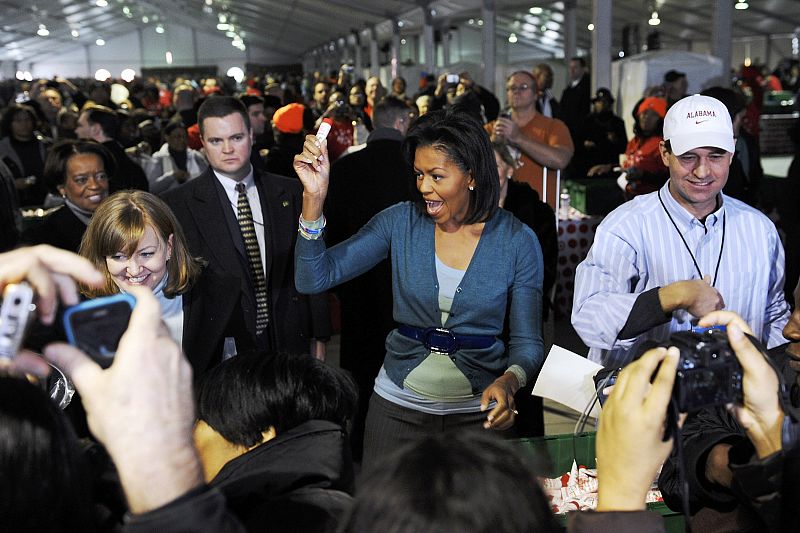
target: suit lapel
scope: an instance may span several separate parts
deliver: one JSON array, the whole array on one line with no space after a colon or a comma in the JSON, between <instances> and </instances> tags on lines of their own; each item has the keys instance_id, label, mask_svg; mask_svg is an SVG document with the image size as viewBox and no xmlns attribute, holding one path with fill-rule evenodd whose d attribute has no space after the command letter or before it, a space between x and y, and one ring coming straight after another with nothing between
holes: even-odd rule
<instances>
[{"instance_id":1,"label":"suit lapel","mask_svg":"<svg viewBox=\"0 0 800 533\"><path fill-rule=\"evenodd\" d=\"M214 257L216 264L221 265L224 271L233 275L240 275L241 268L237 254L244 257L244 252L241 235L238 231L234 233L231 228L232 222L229 218L235 221L232 210L228 206L227 196L224 205L218 193L216 179L210 169L197 178L197 183L192 200L191 213L202 237L207 243L206 247Z\"/></svg>"},{"instance_id":2,"label":"suit lapel","mask_svg":"<svg viewBox=\"0 0 800 533\"><path fill-rule=\"evenodd\" d=\"M267 270L265 276L269 284L273 307L280 292L275 288L281 287L284 279L288 261L293 258L294 251L292 245L297 222L294 218L295 207L292 196L282 187L269 178L268 174L259 173L256 181L263 214L265 222L265 241Z\"/></svg>"}]
</instances>

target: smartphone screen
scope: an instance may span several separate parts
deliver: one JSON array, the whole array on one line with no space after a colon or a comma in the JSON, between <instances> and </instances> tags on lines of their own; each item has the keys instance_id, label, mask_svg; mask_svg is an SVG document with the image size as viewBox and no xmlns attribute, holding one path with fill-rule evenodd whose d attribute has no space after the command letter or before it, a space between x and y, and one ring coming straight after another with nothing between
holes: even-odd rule
<instances>
[{"instance_id":1,"label":"smartphone screen","mask_svg":"<svg viewBox=\"0 0 800 533\"><path fill-rule=\"evenodd\" d=\"M131 314L136 300L128 294L117 294L117 295L90 300L69 308L64 314L64 324L69 342L86 353L104 368L110 366L117 350L120 339L127 329Z\"/></svg>"}]
</instances>

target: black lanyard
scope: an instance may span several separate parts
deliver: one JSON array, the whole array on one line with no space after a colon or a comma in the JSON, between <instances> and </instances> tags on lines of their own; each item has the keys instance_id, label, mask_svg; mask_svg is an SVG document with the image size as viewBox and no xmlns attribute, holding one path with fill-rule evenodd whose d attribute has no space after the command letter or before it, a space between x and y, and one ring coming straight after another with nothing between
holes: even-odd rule
<instances>
[{"instance_id":1,"label":"black lanyard","mask_svg":"<svg viewBox=\"0 0 800 533\"><path fill-rule=\"evenodd\" d=\"M703 275L699 266L691 250L676 223L670 214L660 195L660 190L658 190L657 195L664 211L675 228L684 245L692 260L700 279L703 279ZM719 255L715 269L713 281L711 286L715 287L718 273L724 248L726 223L726 214L723 210L722 219L722 238Z\"/></svg>"}]
</instances>

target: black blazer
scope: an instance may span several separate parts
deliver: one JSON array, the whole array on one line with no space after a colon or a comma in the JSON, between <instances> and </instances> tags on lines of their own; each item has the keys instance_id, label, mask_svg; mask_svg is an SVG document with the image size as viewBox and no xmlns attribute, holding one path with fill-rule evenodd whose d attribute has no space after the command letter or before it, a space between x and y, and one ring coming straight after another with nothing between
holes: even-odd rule
<instances>
[{"instance_id":1,"label":"black blazer","mask_svg":"<svg viewBox=\"0 0 800 533\"><path fill-rule=\"evenodd\" d=\"M254 175L265 223L266 277L270 299L270 348L293 353L308 353L311 338L326 338L330 336L330 320L326 295L308 297L297 292L294 283L294 248L297 236L297 225L302 206L302 187L300 181L255 171ZM255 296L244 245L234 211L210 167L199 177L165 193L162 197L171 208L183 227L192 255L201 257L207 261L209 270L239 279L241 307L247 329L254 339L256 311Z\"/></svg>"},{"instance_id":2,"label":"black blazer","mask_svg":"<svg viewBox=\"0 0 800 533\"><path fill-rule=\"evenodd\" d=\"M196 381L206 370L221 362L225 337L233 337L236 343L237 352L241 353L254 347L255 343L246 329L240 303L239 280L233 277L221 275L205 267L199 278L183 296L182 306L184 314L182 348L192 366Z\"/></svg>"},{"instance_id":3,"label":"black blazer","mask_svg":"<svg viewBox=\"0 0 800 533\"><path fill-rule=\"evenodd\" d=\"M63 206L51 214L41 223L24 231L21 238L22 243L31 245L46 244L59 248L78 253L82 237L88 227L66 206Z\"/></svg>"}]
</instances>

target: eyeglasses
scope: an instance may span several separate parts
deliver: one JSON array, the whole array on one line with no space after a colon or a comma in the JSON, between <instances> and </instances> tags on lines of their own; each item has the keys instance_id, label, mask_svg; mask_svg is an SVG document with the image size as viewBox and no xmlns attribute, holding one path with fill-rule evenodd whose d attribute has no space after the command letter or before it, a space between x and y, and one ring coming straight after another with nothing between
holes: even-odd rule
<instances>
[{"instance_id":1,"label":"eyeglasses","mask_svg":"<svg viewBox=\"0 0 800 533\"><path fill-rule=\"evenodd\" d=\"M528 90L531 86L527 84L522 84L520 85L510 85L506 87L506 90L510 92L520 92Z\"/></svg>"},{"instance_id":2,"label":"eyeglasses","mask_svg":"<svg viewBox=\"0 0 800 533\"><path fill-rule=\"evenodd\" d=\"M101 171L94 174L82 174L71 177L72 181L77 185L81 187L87 186L90 178L93 178L96 183L105 182L108 180L108 176L105 172Z\"/></svg>"}]
</instances>

